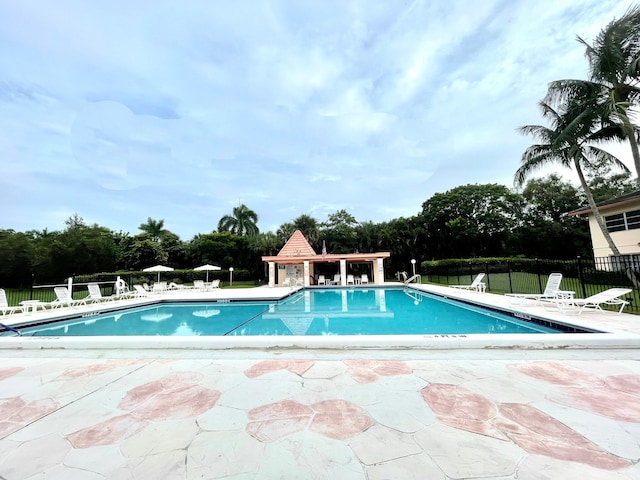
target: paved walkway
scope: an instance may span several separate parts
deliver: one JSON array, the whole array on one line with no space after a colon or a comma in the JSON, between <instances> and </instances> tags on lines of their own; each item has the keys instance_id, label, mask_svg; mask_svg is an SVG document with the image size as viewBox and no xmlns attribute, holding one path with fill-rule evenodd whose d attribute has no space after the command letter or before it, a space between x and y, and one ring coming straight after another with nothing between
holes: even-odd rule
<instances>
[{"instance_id":1,"label":"paved walkway","mask_svg":"<svg viewBox=\"0 0 640 480\"><path fill-rule=\"evenodd\" d=\"M282 350L44 350L0 350L0 478L7 479L301 479L519 479L640 479L640 349L490 350L483 349L346 351ZM628 317L605 316L607 322L621 321L619 328L630 322Z\"/></svg>"},{"instance_id":2,"label":"paved walkway","mask_svg":"<svg viewBox=\"0 0 640 480\"><path fill-rule=\"evenodd\" d=\"M194 351L187 355L168 352L153 359L130 352L101 352L102 358L76 352L64 358L53 358L45 352L0 352L0 476L6 479L183 479L210 478L257 479L552 479L640 479L640 367L638 351L468 352L375 352L348 355L343 352L308 353L293 352L209 354Z\"/></svg>"}]
</instances>

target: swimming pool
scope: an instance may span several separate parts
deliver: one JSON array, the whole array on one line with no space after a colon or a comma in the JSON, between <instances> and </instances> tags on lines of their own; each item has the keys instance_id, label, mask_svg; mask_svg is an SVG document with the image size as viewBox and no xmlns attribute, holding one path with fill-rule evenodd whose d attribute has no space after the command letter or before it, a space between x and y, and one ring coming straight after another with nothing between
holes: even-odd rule
<instances>
[{"instance_id":1,"label":"swimming pool","mask_svg":"<svg viewBox=\"0 0 640 480\"><path fill-rule=\"evenodd\" d=\"M411 289L392 288L317 289L300 291L281 301L227 302L196 302L162 303L61 320L36 326L25 326L19 329L23 336L75 337L91 336L331 336L376 335L424 335L562 333L567 331L518 318L511 314L496 311ZM4 336L16 334L5 331Z\"/></svg>"}]
</instances>

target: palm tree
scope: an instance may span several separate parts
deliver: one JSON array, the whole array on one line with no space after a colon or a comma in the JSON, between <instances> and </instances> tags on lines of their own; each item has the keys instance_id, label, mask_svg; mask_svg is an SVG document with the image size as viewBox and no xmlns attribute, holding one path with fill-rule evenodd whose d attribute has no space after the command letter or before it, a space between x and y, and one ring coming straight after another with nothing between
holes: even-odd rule
<instances>
[{"instance_id":1,"label":"palm tree","mask_svg":"<svg viewBox=\"0 0 640 480\"><path fill-rule=\"evenodd\" d=\"M261 233L251 238L251 247L258 255L276 255L283 245L278 236L272 232L268 232L266 233Z\"/></svg>"},{"instance_id":2,"label":"palm tree","mask_svg":"<svg viewBox=\"0 0 640 480\"><path fill-rule=\"evenodd\" d=\"M164 219L157 220L159 221L154 220L149 216L147 222L139 225L138 229L149 235L153 241L160 243L164 235L170 231L164 229Z\"/></svg>"},{"instance_id":3,"label":"palm tree","mask_svg":"<svg viewBox=\"0 0 640 480\"><path fill-rule=\"evenodd\" d=\"M637 128L630 119L630 110L640 101L640 88L638 87L640 78L640 6L631 7L620 19L615 19L602 29L591 45L578 36L578 40L586 49L585 54L589 63L589 80L563 80L550 83L549 98L560 104L565 103L567 99L577 99L576 93L587 88L598 94L586 100L582 107L591 111L594 116L599 116L603 126L612 123L619 127L623 135L629 142L639 183L640 183L640 153L636 136Z\"/></svg>"},{"instance_id":4,"label":"palm tree","mask_svg":"<svg viewBox=\"0 0 640 480\"><path fill-rule=\"evenodd\" d=\"M309 243L317 247L319 243L320 237L319 225L317 220L309 215L303 214L292 221L294 228L301 231Z\"/></svg>"},{"instance_id":5,"label":"palm tree","mask_svg":"<svg viewBox=\"0 0 640 480\"><path fill-rule=\"evenodd\" d=\"M259 230L257 226L258 218L257 213L250 209L246 205L242 204L233 208L232 215L226 215L221 218L218 224L218 231L227 231L239 235L254 236L258 234Z\"/></svg>"},{"instance_id":6,"label":"palm tree","mask_svg":"<svg viewBox=\"0 0 640 480\"><path fill-rule=\"evenodd\" d=\"M280 241L284 245L294 232L295 232L296 228L293 222L285 222L277 229L276 234Z\"/></svg>"},{"instance_id":7,"label":"palm tree","mask_svg":"<svg viewBox=\"0 0 640 480\"><path fill-rule=\"evenodd\" d=\"M614 255L620 255L619 250L613 241L608 231L590 190L583 172L583 166L591 162L596 162L602 164L611 164L628 171L624 164L611 154L599 148L589 144L593 139L594 135L600 139L601 132L592 133L594 126L593 118L590 113L582 108L583 103L575 102L566 105L562 111L557 111L544 101L539 103L543 116L550 121L551 127L535 125L524 126L519 129L521 133L532 135L542 142L528 147L522 156L520 168L515 173L514 180L517 185L523 185L529 174L543 166L553 163L557 163L568 168L575 167L583 190L598 224L610 248Z\"/></svg>"}]
</instances>

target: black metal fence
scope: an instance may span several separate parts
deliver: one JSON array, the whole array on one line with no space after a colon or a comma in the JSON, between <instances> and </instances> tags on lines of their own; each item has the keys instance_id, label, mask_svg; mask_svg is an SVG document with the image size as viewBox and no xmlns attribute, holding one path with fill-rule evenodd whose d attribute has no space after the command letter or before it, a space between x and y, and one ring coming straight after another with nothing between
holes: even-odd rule
<instances>
[{"instance_id":1,"label":"black metal fence","mask_svg":"<svg viewBox=\"0 0 640 480\"><path fill-rule=\"evenodd\" d=\"M436 266L430 266L422 269L423 280L444 285L459 284L469 284L478 273L482 272L486 273L485 281L488 291L495 293L540 293L544 290L549 273L557 272L563 274L561 289L574 291L576 296L584 298L609 288L618 287L633 288L624 298L631 303L624 311L640 314L640 291L633 286L630 275L640 276L640 256L623 256L618 258L608 257L592 259L577 258L573 260L544 260L500 261L495 259L485 262L477 261ZM19 305L21 301L37 298L46 301L54 301L53 285L34 285L26 289L5 289L9 305ZM96 282L100 284L104 296L112 295L116 277L115 273L76 276L73 280L74 288L74 297L79 298L87 294L85 285L90 282ZM121 277L130 284L147 282L152 283L156 278L155 274L136 272L127 272ZM195 277L193 271L177 271L163 274L163 280L191 283ZM209 279L229 279L229 271L210 272ZM234 281L249 280L247 271L234 271ZM195 272L198 278L202 278L203 272Z\"/></svg>"},{"instance_id":2,"label":"black metal fence","mask_svg":"<svg viewBox=\"0 0 640 480\"><path fill-rule=\"evenodd\" d=\"M494 293L543 293L549 273L559 272L563 275L561 289L575 292L576 297L587 297L607 289L616 287L631 288L631 292L623 298L631 303L625 310L631 313L640 313L640 292L634 286L630 276L634 275L640 279L640 261L637 256L631 257L622 256L617 258L607 257L592 259L577 258L573 260L548 260L498 261L494 260L485 262L479 261L450 265L430 266L422 272L423 278L430 282L447 285L458 284L469 284L478 273L484 272L486 276L484 280L487 286L487 291Z\"/></svg>"}]
</instances>

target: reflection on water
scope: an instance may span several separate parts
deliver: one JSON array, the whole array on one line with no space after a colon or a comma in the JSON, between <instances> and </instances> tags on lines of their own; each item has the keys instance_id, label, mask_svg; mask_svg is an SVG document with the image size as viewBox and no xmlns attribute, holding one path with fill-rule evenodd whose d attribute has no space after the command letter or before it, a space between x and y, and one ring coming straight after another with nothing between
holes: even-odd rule
<instances>
[{"instance_id":1,"label":"reflection on water","mask_svg":"<svg viewBox=\"0 0 640 480\"><path fill-rule=\"evenodd\" d=\"M140 317L142 320L156 322L161 322L169 319L173 317L173 314L169 313L148 313L150 314L145 314Z\"/></svg>"},{"instance_id":2,"label":"reflection on water","mask_svg":"<svg viewBox=\"0 0 640 480\"><path fill-rule=\"evenodd\" d=\"M193 330L187 323L183 322L176 329L173 334L175 336L193 336L200 335L200 333Z\"/></svg>"},{"instance_id":3,"label":"reflection on water","mask_svg":"<svg viewBox=\"0 0 640 480\"><path fill-rule=\"evenodd\" d=\"M218 309L204 309L202 310L198 310L193 312L192 315L203 318L209 318L220 314L220 310Z\"/></svg>"}]
</instances>

